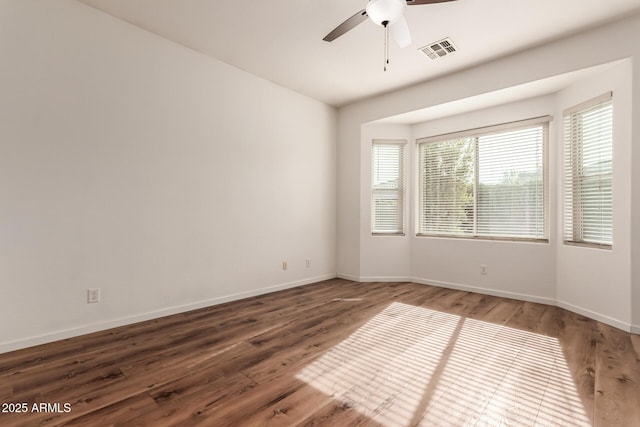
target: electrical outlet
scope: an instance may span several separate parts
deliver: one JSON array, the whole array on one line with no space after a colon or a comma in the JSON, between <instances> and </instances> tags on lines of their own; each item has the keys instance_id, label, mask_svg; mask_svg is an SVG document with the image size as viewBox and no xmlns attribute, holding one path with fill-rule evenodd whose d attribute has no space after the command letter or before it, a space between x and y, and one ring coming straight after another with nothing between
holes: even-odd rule
<instances>
[{"instance_id":1,"label":"electrical outlet","mask_svg":"<svg viewBox=\"0 0 640 427\"><path fill-rule=\"evenodd\" d=\"M483 275L487 275L487 265L483 264L481 264L480 267L480 273Z\"/></svg>"},{"instance_id":2,"label":"electrical outlet","mask_svg":"<svg viewBox=\"0 0 640 427\"><path fill-rule=\"evenodd\" d=\"M87 290L87 303L96 303L100 302L100 288L91 288Z\"/></svg>"},{"instance_id":3,"label":"electrical outlet","mask_svg":"<svg viewBox=\"0 0 640 427\"><path fill-rule=\"evenodd\" d=\"M282 270L287 270L288 267L287 262L288 261L283 261L282 264Z\"/></svg>"},{"instance_id":4,"label":"electrical outlet","mask_svg":"<svg viewBox=\"0 0 640 427\"><path fill-rule=\"evenodd\" d=\"M310 268L311 266L311 259L306 259L306 268Z\"/></svg>"}]
</instances>

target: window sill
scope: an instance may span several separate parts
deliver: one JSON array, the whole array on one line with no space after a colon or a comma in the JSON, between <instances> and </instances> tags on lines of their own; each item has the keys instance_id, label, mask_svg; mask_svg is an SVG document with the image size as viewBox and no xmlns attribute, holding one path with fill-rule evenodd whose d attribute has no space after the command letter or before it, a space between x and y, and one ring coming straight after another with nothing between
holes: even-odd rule
<instances>
[{"instance_id":1,"label":"window sill","mask_svg":"<svg viewBox=\"0 0 640 427\"><path fill-rule=\"evenodd\" d=\"M462 236L458 235L438 234L416 234L416 237L421 238L421 237L432 238L446 238L468 240L494 241L507 242L539 243L548 244L550 239L546 238L533 238L511 237L502 237L480 236Z\"/></svg>"},{"instance_id":2,"label":"window sill","mask_svg":"<svg viewBox=\"0 0 640 427\"><path fill-rule=\"evenodd\" d=\"M603 244L587 242L573 241L564 241L563 243L568 246L584 247L587 248L597 249L612 250L612 245L610 244Z\"/></svg>"}]
</instances>

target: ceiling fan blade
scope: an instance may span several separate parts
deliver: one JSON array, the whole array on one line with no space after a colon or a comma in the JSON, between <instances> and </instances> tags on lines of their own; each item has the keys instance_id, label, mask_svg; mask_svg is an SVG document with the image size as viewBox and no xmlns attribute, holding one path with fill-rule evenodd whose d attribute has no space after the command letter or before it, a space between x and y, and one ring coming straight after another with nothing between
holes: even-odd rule
<instances>
[{"instance_id":1,"label":"ceiling fan blade","mask_svg":"<svg viewBox=\"0 0 640 427\"><path fill-rule=\"evenodd\" d=\"M419 5L432 4L448 2L453 1L458 1L456 0L406 0L408 6L415 5Z\"/></svg>"},{"instance_id":2,"label":"ceiling fan blade","mask_svg":"<svg viewBox=\"0 0 640 427\"><path fill-rule=\"evenodd\" d=\"M398 20L392 23L389 28L390 34L393 39L400 48L405 48L411 44L411 37L408 25L404 16L400 16Z\"/></svg>"},{"instance_id":3,"label":"ceiling fan blade","mask_svg":"<svg viewBox=\"0 0 640 427\"><path fill-rule=\"evenodd\" d=\"M367 14L365 8L352 16L346 20L338 26L323 38L324 41L330 42L334 40L352 29L367 19Z\"/></svg>"}]
</instances>

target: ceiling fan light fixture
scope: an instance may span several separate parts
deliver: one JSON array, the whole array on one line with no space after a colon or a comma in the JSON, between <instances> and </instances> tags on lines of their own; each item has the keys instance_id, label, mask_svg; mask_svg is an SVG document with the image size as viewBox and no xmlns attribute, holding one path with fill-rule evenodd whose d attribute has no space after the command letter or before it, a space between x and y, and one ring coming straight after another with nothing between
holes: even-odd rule
<instances>
[{"instance_id":1,"label":"ceiling fan light fixture","mask_svg":"<svg viewBox=\"0 0 640 427\"><path fill-rule=\"evenodd\" d=\"M392 24L400 18L403 14L404 9L406 6L406 0L370 0L366 7L366 12L372 21L378 25L385 26L389 24Z\"/></svg>"}]
</instances>

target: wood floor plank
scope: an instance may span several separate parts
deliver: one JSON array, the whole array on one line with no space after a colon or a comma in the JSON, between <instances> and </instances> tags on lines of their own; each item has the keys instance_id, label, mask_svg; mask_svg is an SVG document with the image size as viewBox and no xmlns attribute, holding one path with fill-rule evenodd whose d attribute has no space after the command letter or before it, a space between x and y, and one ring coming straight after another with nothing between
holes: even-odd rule
<instances>
[{"instance_id":1,"label":"wood floor plank","mask_svg":"<svg viewBox=\"0 0 640 427\"><path fill-rule=\"evenodd\" d=\"M482 415L518 357L520 347L526 342L526 337L501 326L482 323L476 325L464 335L465 339L454 352L449 353L447 359L440 361L442 367L440 375L432 381L436 384L429 386L434 392L425 414L419 421L421 426L440 425L449 421L453 425L474 425Z\"/></svg>"},{"instance_id":2,"label":"wood floor plank","mask_svg":"<svg viewBox=\"0 0 640 427\"><path fill-rule=\"evenodd\" d=\"M11 402L11 398L13 397L13 390L11 386L7 384L3 384L1 385L0 386L0 402Z\"/></svg>"},{"instance_id":3,"label":"wood floor plank","mask_svg":"<svg viewBox=\"0 0 640 427\"><path fill-rule=\"evenodd\" d=\"M336 344L347 335L351 333L388 304L389 299L402 296L397 294L387 299L381 305L379 297L368 295L355 299L334 301L331 306L326 306L326 311L319 317L326 319L318 324L313 319L309 329L298 325L291 328L288 332L302 338L297 345L289 344L279 351L277 356L266 360L244 371L248 376L258 382L262 382L285 370L293 369L324 351L329 350L331 346ZM257 337L260 346L269 340L265 338ZM401 294L406 295L416 290L410 290ZM301 352L300 348L305 348Z\"/></svg>"},{"instance_id":4,"label":"wood floor plank","mask_svg":"<svg viewBox=\"0 0 640 427\"><path fill-rule=\"evenodd\" d=\"M200 309L0 355L0 402L70 403L72 412L0 413L0 426L109 425L148 426L233 425L317 426L488 425L565 425L632 426L640 416L640 338L560 308L414 283L357 283L340 278Z\"/></svg>"},{"instance_id":5,"label":"wood floor plank","mask_svg":"<svg viewBox=\"0 0 640 427\"><path fill-rule=\"evenodd\" d=\"M595 396L595 410L594 425L599 426L637 426L640 419L640 362L634 349L629 334L607 325L598 322L599 337L596 347Z\"/></svg>"},{"instance_id":6,"label":"wood floor plank","mask_svg":"<svg viewBox=\"0 0 640 427\"><path fill-rule=\"evenodd\" d=\"M15 367L19 366L22 371L29 369L31 367L37 366L69 357L76 357L78 353L85 351L85 346L77 341L70 339L68 340L57 341L56 352L51 352L51 348L50 344L46 344L5 354L0 359L0 380L5 375L15 373Z\"/></svg>"},{"instance_id":7,"label":"wood floor plank","mask_svg":"<svg viewBox=\"0 0 640 427\"><path fill-rule=\"evenodd\" d=\"M295 369L327 351L358 328L353 325L360 325L361 320L369 317L379 310L378 306L358 309L353 303L337 302L341 305L350 304L351 308L342 310L343 316L348 315L346 310L355 310L347 323L339 317L332 317L326 322L320 323L313 328L303 331L303 340L297 345L291 345L279 350L277 354L245 370L245 374L257 382L263 382L288 370Z\"/></svg>"},{"instance_id":8,"label":"wood floor plank","mask_svg":"<svg viewBox=\"0 0 640 427\"><path fill-rule=\"evenodd\" d=\"M237 396L220 405L213 408L207 408L207 417L201 417L192 425L201 425L206 426L211 424L212 419L218 424L227 426L244 425L252 425L244 422L251 417L261 417L266 420L275 415L274 411L286 414L288 406L282 402L295 393L311 390L314 396L322 402L329 398L311 389L308 385L289 376L282 377L280 381L272 381L254 386L249 393ZM257 424L254 420L253 425L264 425L263 421ZM240 405L242 410L237 410Z\"/></svg>"},{"instance_id":9,"label":"wood floor plank","mask_svg":"<svg viewBox=\"0 0 640 427\"><path fill-rule=\"evenodd\" d=\"M166 395L158 394L154 400L158 406L158 410L150 411L142 411L127 418L118 420L118 426L174 426L195 425L201 421L216 419L211 415L219 406L227 404L237 398L241 399L253 390L255 383L240 373L229 376L220 377L211 381L207 378L200 378L199 382L193 382L194 389L177 394Z\"/></svg>"},{"instance_id":10,"label":"wood floor plank","mask_svg":"<svg viewBox=\"0 0 640 427\"><path fill-rule=\"evenodd\" d=\"M316 412L308 414L306 419L296 425L304 427L320 427L351 426L356 427L360 426L375 427L385 427L382 425L372 420L355 409L353 403L333 400Z\"/></svg>"},{"instance_id":11,"label":"wood floor plank","mask_svg":"<svg viewBox=\"0 0 640 427\"><path fill-rule=\"evenodd\" d=\"M509 327L532 332L539 330L539 325L542 320L543 316L550 306L548 306L531 302L523 302L523 303L506 324Z\"/></svg>"},{"instance_id":12,"label":"wood floor plank","mask_svg":"<svg viewBox=\"0 0 640 427\"><path fill-rule=\"evenodd\" d=\"M504 325L508 321L520 310L524 303L525 302L511 299L503 299L487 296L483 296L485 299L482 303L475 307L465 314L467 318L499 325Z\"/></svg>"},{"instance_id":13,"label":"wood floor plank","mask_svg":"<svg viewBox=\"0 0 640 427\"><path fill-rule=\"evenodd\" d=\"M106 426L120 423L124 420L133 418L140 413L155 413L160 410L157 404L152 398L145 394L141 393L119 401L95 411L64 422L64 426L85 426L93 424L97 418L100 420L101 425Z\"/></svg>"},{"instance_id":14,"label":"wood floor plank","mask_svg":"<svg viewBox=\"0 0 640 427\"><path fill-rule=\"evenodd\" d=\"M288 392L278 395L267 404L258 407L253 411L244 415L235 414L227 408L221 407L221 410L215 412L214 417L219 420L229 422L225 425L246 425L275 426L293 426L304 422L308 415L315 413L334 400L306 383L302 387L295 389L290 395ZM266 393L270 394L270 390Z\"/></svg>"},{"instance_id":15,"label":"wood floor plank","mask_svg":"<svg viewBox=\"0 0 640 427\"><path fill-rule=\"evenodd\" d=\"M457 311L467 319L467 327L471 327L470 333L480 333L481 339L476 341L460 342L452 341L446 351L447 359L451 357L451 352L455 350L457 356L461 352L464 361L462 365L457 360L453 363L459 365L451 370L443 377L442 371L447 370L446 364L442 365L437 381L431 381L428 386L423 392L423 397L412 418L414 422L420 421L420 425L429 425L434 422L440 424L445 422L444 418L450 411L450 402L446 399L439 401L446 394L456 396L464 401L469 395L469 383L477 382L487 375L482 374L473 381L474 373L467 373L468 366L478 359L483 351L492 352L491 341L500 330L500 326L505 324L524 304L520 301L499 299L485 295L461 293L467 304L463 306L457 305ZM457 418L460 423L472 421L478 415L480 408L465 404L465 410L458 409L453 419ZM488 391L484 389L480 391L472 391L477 399L484 401L483 397ZM453 384L453 380L464 379L458 384ZM428 416L424 415L433 408L433 412ZM468 325L475 320L480 323Z\"/></svg>"},{"instance_id":16,"label":"wood floor plank","mask_svg":"<svg viewBox=\"0 0 640 427\"><path fill-rule=\"evenodd\" d=\"M636 355L636 358L640 360L640 335L630 334L630 338L631 340L632 346Z\"/></svg>"},{"instance_id":17,"label":"wood floor plank","mask_svg":"<svg viewBox=\"0 0 640 427\"><path fill-rule=\"evenodd\" d=\"M580 315L568 312L562 310L562 325L558 337L563 353L566 369L571 375L570 379L573 383L590 424L594 424L594 402L595 380L597 335L597 322Z\"/></svg>"},{"instance_id":18,"label":"wood floor plank","mask_svg":"<svg viewBox=\"0 0 640 427\"><path fill-rule=\"evenodd\" d=\"M513 338L518 338L512 341L513 347L518 353L500 381L499 385L489 396L486 406L476 421L477 426L505 425L534 425L538 419L538 414L544 406L545 393L551 384L555 385L558 374L553 368L564 358L557 337L562 327L561 310L556 307L526 302L516 312L505 324Z\"/></svg>"}]
</instances>

